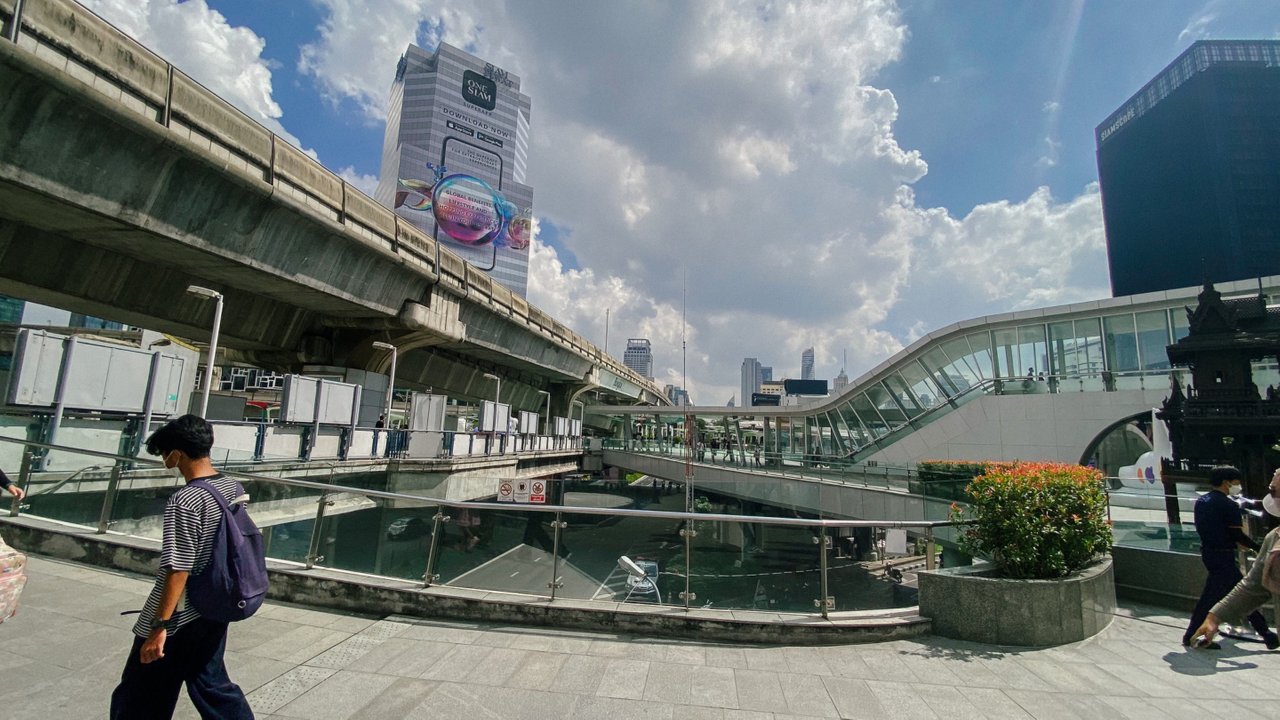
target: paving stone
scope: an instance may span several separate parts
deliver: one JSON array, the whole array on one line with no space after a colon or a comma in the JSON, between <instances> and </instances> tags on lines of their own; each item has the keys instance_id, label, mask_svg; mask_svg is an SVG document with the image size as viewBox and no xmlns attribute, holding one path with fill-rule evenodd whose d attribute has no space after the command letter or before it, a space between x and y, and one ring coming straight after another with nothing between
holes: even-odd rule
<instances>
[{"instance_id":1,"label":"paving stone","mask_svg":"<svg viewBox=\"0 0 1280 720\"><path fill-rule=\"evenodd\" d=\"M788 706L776 672L746 669L734 669L738 708L768 712L787 712Z\"/></svg>"},{"instance_id":2,"label":"paving stone","mask_svg":"<svg viewBox=\"0 0 1280 720\"><path fill-rule=\"evenodd\" d=\"M336 672L330 669L298 666L247 695L250 703L255 713L272 713L292 701Z\"/></svg>"},{"instance_id":3,"label":"paving stone","mask_svg":"<svg viewBox=\"0 0 1280 720\"><path fill-rule=\"evenodd\" d=\"M334 720L345 720L369 704L397 679L391 676L345 671L339 671L304 692L295 699L274 710L275 714L286 717L305 718L330 718Z\"/></svg>"},{"instance_id":4,"label":"paving stone","mask_svg":"<svg viewBox=\"0 0 1280 720\"><path fill-rule=\"evenodd\" d=\"M601 696L628 699L642 699L645 694L645 688L650 665L648 661L618 659L608 659L595 694Z\"/></svg>"}]
</instances>

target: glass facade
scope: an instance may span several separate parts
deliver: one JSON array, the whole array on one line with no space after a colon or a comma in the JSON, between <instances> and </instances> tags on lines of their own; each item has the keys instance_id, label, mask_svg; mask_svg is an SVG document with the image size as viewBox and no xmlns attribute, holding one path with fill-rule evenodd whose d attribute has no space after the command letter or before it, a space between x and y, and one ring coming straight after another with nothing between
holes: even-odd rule
<instances>
[{"instance_id":1,"label":"glass facade","mask_svg":"<svg viewBox=\"0 0 1280 720\"><path fill-rule=\"evenodd\" d=\"M1280 47L1280 40L1199 41L1096 128L1097 153L1113 295L1120 296L1192 286L1209 279L1217 283L1280 274L1280 149Z\"/></svg>"}]
</instances>

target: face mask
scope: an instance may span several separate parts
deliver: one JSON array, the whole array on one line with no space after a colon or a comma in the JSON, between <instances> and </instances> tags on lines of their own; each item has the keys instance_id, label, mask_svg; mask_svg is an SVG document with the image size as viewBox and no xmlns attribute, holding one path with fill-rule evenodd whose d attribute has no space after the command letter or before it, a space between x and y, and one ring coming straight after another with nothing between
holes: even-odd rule
<instances>
[{"instance_id":1,"label":"face mask","mask_svg":"<svg viewBox=\"0 0 1280 720\"><path fill-rule=\"evenodd\" d=\"M1242 487L1238 484L1230 485L1229 494L1233 497L1237 497L1241 495L1242 491Z\"/></svg>"},{"instance_id":2,"label":"face mask","mask_svg":"<svg viewBox=\"0 0 1280 720\"><path fill-rule=\"evenodd\" d=\"M176 455L176 450L165 457L165 463L167 471L174 480L185 480L185 478L177 464L177 460L175 456L173 467L169 467L169 457Z\"/></svg>"},{"instance_id":3,"label":"face mask","mask_svg":"<svg viewBox=\"0 0 1280 720\"><path fill-rule=\"evenodd\" d=\"M1279 500L1271 495L1268 495L1263 498L1262 502L1264 510L1273 516L1280 517L1280 500Z\"/></svg>"}]
</instances>

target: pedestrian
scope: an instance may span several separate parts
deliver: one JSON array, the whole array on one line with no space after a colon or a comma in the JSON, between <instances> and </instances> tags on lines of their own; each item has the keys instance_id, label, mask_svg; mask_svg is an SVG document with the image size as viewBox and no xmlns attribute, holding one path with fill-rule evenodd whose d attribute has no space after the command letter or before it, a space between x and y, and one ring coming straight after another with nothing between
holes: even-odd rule
<instances>
[{"instance_id":1,"label":"pedestrian","mask_svg":"<svg viewBox=\"0 0 1280 720\"><path fill-rule=\"evenodd\" d=\"M382 429L386 427L385 419L385 415L380 415L374 426L376 430L377 429Z\"/></svg>"},{"instance_id":2,"label":"pedestrian","mask_svg":"<svg viewBox=\"0 0 1280 720\"><path fill-rule=\"evenodd\" d=\"M1213 638L1217 634L1221 620L1237 621L1248 613L1251 622L1259 607L1276 596L1280 579L1280 526L1267 534L1249 571L1227 594L1224 598L1210 609L1199 626L1192 633L1190 639L1200 638L1199 647L1218 648ZM1273 474L1267 493L1262 502L1263 507L1271 516L1280 517L1280 469ZM1261 637L1269 650L1280 648L1280 641L1275 633L1266 633Z\"/></svg>"},{"instance_id":3,"label":"pedestrian","mask_svg":"<svg viewBox=\"0 0 1280 720\"><path fill-rule=\"evenodd\" d=\"M225 477L212 466L209 455L213 442L213 428L204 418L188 414L166 424L147 439L146 452L162 458L166 469L180 474L187 484L171 496L164 509L160 566L152 589L133 629L134 639L120 682L111 695L110 716L113 720L172 717L179 692L183 684L202 719L253 719L253 714L242 690L228 676L224 661L228 624L203 618L186 599L187 577L199 574L209 564L223 509L209 492L189 483L204 479L230 503L245 495L240 483Z\"/></svg>"},{"instance_id":4,"label":"pedestrian","mask_svg":"<svg viewBox=\"0 0 1280 720\"><path fill-rule=\"evenodd\" d=\"M756 467L762 467L761 452L759 446L755 446L753 449L753 455L754 463Z\"/></svg>"},{"instance_id":5,"label":"pedestrian","mask_svg":"<svg viewBox=\"0 0 1280 720\"><path fill-rule=\"evenodd\" d=\"M10 480L1 468L0 471L0 489L8 491L17 501L21 501L25 496L24 490Z\"/></svg>"},{"instance_id":6,"label":"pedestrian","mask_svg":"<svg viewBox=\"0 0 1280 720\"><path fill-rule=\"evenodd\" d=\"M1210 470L1210 482L1212 489L1197 500L1194 506L1195 525L1201 541L1201 557L1208 574L1201 595L1182 638L1182 645L1189 646L1212 609L1226 597L1242 578L1236 559L1236 547L1243 547L1258 550L1260 546L1242 531L1243 519L1241 508L1230 496L1239 494L1242 475L1237 468L1230 466L1217 466ZM1256 609L1248 614L1248 621L1270 649L1280 648L1280 638L1268 628L1265 618ZM1218 650L1218 645L1210 640L1202 646Z\"/></svg>"}]
</instances>

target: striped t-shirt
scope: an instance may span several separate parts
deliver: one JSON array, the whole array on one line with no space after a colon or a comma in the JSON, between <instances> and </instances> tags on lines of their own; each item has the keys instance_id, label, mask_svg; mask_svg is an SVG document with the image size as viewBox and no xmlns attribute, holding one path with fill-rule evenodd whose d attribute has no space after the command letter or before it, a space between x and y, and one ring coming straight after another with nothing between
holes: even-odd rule
<instances>
[{"instance_id":1,"label":"striped t-shirt","mask_svg":"<svg viewBox=\"0 0 1280 720\"><path fill-rule=\"evenodd\" d=\"M215 533L221 518L221 511L217 502L205 489L188 485L173 494L166 504L163 517L163 531L160 563L153 588L133 629L134 634L145 638L150 634L153 621L159 608L167 575L170 570L187 571L194 575L202 571L210 560ZM203 478L219 491L229 503L244 493L242 486L234 480L219 475ZM188 605L185 589L171 618L174 622L170 627L177 629L199 618L199 613Z\"/></svg>"}]
</instances>

